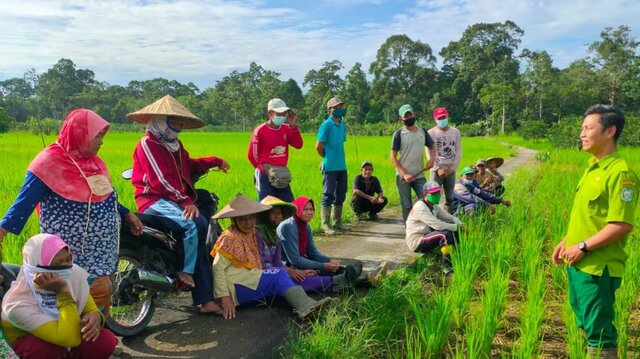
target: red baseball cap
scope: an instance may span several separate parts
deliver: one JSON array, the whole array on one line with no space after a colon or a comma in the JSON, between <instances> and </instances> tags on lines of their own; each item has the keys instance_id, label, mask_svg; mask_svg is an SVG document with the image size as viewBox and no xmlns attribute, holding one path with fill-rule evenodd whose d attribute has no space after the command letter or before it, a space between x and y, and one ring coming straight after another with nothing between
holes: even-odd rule
<instances>
[{"instance_id":1,"label":"red baseball cap","mask_svg":"<svg viewBox=\"0 0 640 359\"><path fill-rule=\"evenodd\" d=\"M439 108L435 108L434 113L433 111L434 120L437 120L443 117L448 117L448 112L446 108L444 107L437 107Z\"/></svg>"}]
</instances>

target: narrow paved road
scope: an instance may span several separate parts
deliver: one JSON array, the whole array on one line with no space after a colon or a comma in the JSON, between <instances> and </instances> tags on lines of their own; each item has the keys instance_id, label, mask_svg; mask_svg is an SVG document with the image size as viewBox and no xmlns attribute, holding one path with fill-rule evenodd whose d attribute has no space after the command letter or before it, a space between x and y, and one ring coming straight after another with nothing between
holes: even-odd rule
<instances>
[{"instance_id":1,"label":"narrow paved road","mask_svg":"<svg viewBox=\"0 0 640 359\"><path fill-rule=\"evenodd\" d=\"M294 318L291 310L284 304L274 305L270 307L240 308L237 312L237 318L233 320L225 320L218 316L204 316L195 314L190 306L191 300L188 292L178 296L172 296L161 301L152 322L144 332L134 337L122 339L123 354L120 358L277 358L277 348L286 341L290 328L301 325ZM377 222L364 221L355 224L347 234L317 239L317 246L326 254L335 257L362 259L366 270L374 269L382 260L388 261L391 269L407 266L420 256L409 250L404 241L404 230L398 205L385 210L381 215L382 219ZM519 147L517 155L506 160L500 170L507 178L517 167L534 165L536 151Z\"/></svg>"}]
</instances>

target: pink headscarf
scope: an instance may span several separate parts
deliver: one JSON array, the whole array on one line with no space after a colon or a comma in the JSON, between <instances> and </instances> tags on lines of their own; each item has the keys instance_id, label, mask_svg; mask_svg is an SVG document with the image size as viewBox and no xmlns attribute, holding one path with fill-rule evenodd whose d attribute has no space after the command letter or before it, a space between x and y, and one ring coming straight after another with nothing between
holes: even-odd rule
<instances>
[{"instance_id":1,"label":"pink headscarf","mask_svg":"<svg viewBox=\"0 0 640 359\"><path fill-rule=\"evenodd\" d=\"M82 202L99 202L104 200L111 194L101 195L93 194L85 178L98 175L105 176L110 186L110 180L106 165L102 159L90 152L90 142L102 131L109 128L109 123L93 111L86 109L75 109L65 118L56 143L51 144L36 156L27 169L35 175L57 194L67 199Z\"/></svg>"},{"instance_id":2,"label":"pink headscarf","mask_svg":"<svg viewBox=\"0 0 640 359\"><path fill-rule=\"evenodd\" d=\"M33 281L35 274L43 272L53 272L37 266L47 266L59 251L68 246L58 236L50 234L39 234L30 238L23 247L23 265L16 280L12 283L11 287L5 295L2 302L3 319L9 321L12 325L25 331L30 332L48 322L58 320L57 308L48 307L39 299L38 294L51 293L35 287ZM89 296L89 286L87 282L88 274L85 270L74 264L70 270L70 275L67 281L70 293L77 303L77 309L79 314L83 312ZM52 271L61 273L63 271Z\"/></svg>"}]
</instances>

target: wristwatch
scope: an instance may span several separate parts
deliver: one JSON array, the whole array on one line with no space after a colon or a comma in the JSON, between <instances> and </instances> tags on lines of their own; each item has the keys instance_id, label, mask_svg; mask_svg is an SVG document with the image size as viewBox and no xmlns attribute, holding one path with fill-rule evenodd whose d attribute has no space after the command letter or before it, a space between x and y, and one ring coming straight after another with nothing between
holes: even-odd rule
<instances>
[{"instance_id":1,"label":"wristwatch","mask_svg":"<svg viewBox=\"0 0 640 359\"><path fill-rule=\"evenodd\" d=\"M585 242L583 241L581 242L579 242L578 247L581 251L585 253L589 253L589 251Z\"/></svg>"}]
</instances>

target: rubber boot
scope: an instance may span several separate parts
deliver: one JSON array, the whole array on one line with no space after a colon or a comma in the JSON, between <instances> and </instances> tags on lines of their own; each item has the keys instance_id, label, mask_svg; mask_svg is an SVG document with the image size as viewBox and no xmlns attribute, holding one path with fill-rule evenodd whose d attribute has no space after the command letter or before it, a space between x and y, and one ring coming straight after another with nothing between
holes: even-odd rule
<instances>
[{"instance_id":1,"label":"rubber boot","mask_svg":"<svg viewBox=\"0 0 640 359\"><path fill-rule=\"evenodd\" d=\"M336 232L331 228L330 224L331 206L322 206L321 209L321 226L324 233L328 235L332 235Z\"/></svg>"},{"instance_id":2,"label":"rubber boot","mask_svg":"<svg viewBox=\"0 0 640 359\"><path fill-rule=\"evenodd\" d=\"M333 205L332 208L332 212L333 228L338 231L344 231L345 229L342 225L342 213L343 205Z\"/></svg>"},{"instance_id":3,"label":"rubber boot","mask_svg":"<svg viewBox=\"0 0 640 359\"><path fill-rule=\"evenodd\" d=\"M376 269L368 273L367 276L368 282L372 285L370 286L376 287L379 285L380 279L386 275L387 273L388 267L388 263L384 260Z\"/></svg>"},{"instance_id":4,"label":"rubber boot","mask_svg":"<svg viewBox=\"0 0 640 359\"><path fill-rule=\"evenodd\" d=\"M283 296L287 301L294 309L297 314L300 320L304 320L308 316L321 308L325 304L331 301L331 298L327 297L317 301L309 297L301 286L294 286L284 291Z\"/></svg>"},{"instance_id":5,"label":"rubber boot","mask_svg":"<svg viewBox=\"0 0 640 359\"><path fill-rule=\"evenodd\" d=\"M356 269L350 265L346 265L344 274L337 275L332 277L332 293L341 293L349 291L354 288L357 277Z\"/></svg>"}]
</instances>

